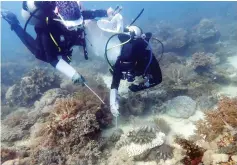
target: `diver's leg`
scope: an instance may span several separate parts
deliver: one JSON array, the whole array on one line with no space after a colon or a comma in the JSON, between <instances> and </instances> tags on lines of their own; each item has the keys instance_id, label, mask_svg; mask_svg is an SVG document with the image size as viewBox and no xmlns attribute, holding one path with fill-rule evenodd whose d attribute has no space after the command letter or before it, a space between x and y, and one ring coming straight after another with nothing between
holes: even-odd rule
<instances>
[{"instance_id":1,"label":"diver's leg","mask_svg":"<svg viewBox=\"0 0 237 165\"><path fill-rule=\"evenodd\" d=\"M12 25L12 30L15 31L15 32L20 39L23 43L30 51L32 54L36 55L38 52L38 50L36 46L37 45L36 42L32 36L25 32L21 26L19 25L14 25L13 27Z\"/></svg>"},{"instance_id":2,"label":"diver's leg","mask_svg":"<svg viewBox=\"0 0 237 165\"><path fill-rule=\"evenodd\" d=\"M26 47L30 50L32 54L36 55L38 52L36 45L37 45L36 42L32 36L25 32L23 28L21 27L19 22L15 14L7 10L1 10L1 14L2 18L6 20L11 26L11 28L17 35Z\"/></svg>"}]
</instances>

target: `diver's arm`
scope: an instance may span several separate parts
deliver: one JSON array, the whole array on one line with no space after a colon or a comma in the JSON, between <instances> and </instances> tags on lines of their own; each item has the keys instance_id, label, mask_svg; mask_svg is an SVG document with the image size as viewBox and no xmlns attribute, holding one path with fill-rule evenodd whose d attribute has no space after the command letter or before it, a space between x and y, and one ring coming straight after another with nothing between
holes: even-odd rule
<instances>
[{"instance_id":1,"label":"diver's arm","mask_svg":"<svg viewBox=\"0 0 237 165\"><path fill-rule=\"evenodd\" d=\"M44 50L46 58L46 61L52 65L52 66L65 75L72 80L75 85L75 83L79 84L84 85L85 80L83 76L78 73L71 65L64 60L62 59L58 60L58 54L57 50L54 50L58 48L54 45L54 44L49 35L47 35L47 32L41 34L42 44L42 46Z\"/></svg>"},{"instance_id":2,"label":"diver's arm","mask_svg":"<svg viewBox=\"0 0 237 165\"><path fill-rule=\"evenodd\" d=\"M72 80L73 76L77 73L76 70L65 61L62 59L58 60L55 60L49 63L52 65L52 66L65 75Z\"/></svg>"},{"instance_id":3,"label":"diver's arm","mask_svg":"<svg viewBox=\"0 0 237 165\"><path fill-rule=\"evenodd\" d=\"M119 60L117 60L113 68L113 76L112 80L111 89L117 89L118 90L121 78L122 78L122 75L120 67Z\"/></svg>"},{"instance_id":4,"label":"diver's arm","mask_svg":"<svg viewBox=\"0 0 237 165\"><path fill-rule=\"evenodd\" d=\"M50 36L45 33L47 32L42 32L40 36L41 37L42 47L44 49L46 61L52 65L55 68L65 75L71 79L76 72L76 70L70 66L67 62L62 59L58 60L57 54L58 54L56 45L54 45L52 40L51 40Z\"/></svg>"},{"instance_id":5,"label":"diver's arm","mask_svg":"<svg viewBox=\"0 0 237 165\"><path fill-rule=\"evenodd\" d=\"M82 10L82 15L84 20L93 19L95 19L97 17L108 17L107 10L84 10L83 12Z\"/></svg>"}]
</instances>

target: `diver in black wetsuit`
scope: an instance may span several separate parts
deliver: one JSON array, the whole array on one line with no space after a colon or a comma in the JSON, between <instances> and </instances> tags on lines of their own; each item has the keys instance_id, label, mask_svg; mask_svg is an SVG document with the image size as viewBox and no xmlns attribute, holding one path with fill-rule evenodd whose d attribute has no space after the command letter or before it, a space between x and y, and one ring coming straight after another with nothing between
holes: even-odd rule
<instances>
[{"instance_id":1,"label":"diver in black wetsuit","mask_svg":"<svg viewBox=\"0 0 237 165\"><path fill-rule=\"evenodd\" d=\"M153 34L149 33L143 34L141 28L134 26L129 26L128 31L130 32L130 36L126 34L119 34L118 37L121 42L124 43L131 37L130 41L122 46L121 54L117 59L115 64L113 67L113 73L112 71L113 77L111 86L110 97L110 103L111 111L114 116L119 116L118 108L119 110L118 97L118 89L121 79L127 80L129 82L133 82L136 76L143 76L145 81L137 85L133 84L128 88L134 92L140 91L149 88L153 87L158 84L162 82L162 76L160 67L158 62L153 54L150 46L149 41Z\"/></svg>"},{"instance_id":2,"label":"diver in black wetsuit","mask_svg":"<svg viewBox=\"0 0 237 165\"><path fill-rule=\"evenodd\" d=\"M106 10L83 10L79 1L23 1L22 14L23 18L31 20L28 22L35 26L35 31L37 35L36 39L33 39L33 37L24 31L25 30L21 27L16 15L9 11L3 10L1 12L2 17L11 25L11 29L14 31L24 44L31 52L36 58L45 62L49 63L58 70L66 75L75 83L84 84L85 80L73 67L69 65L71 61L72 51L72 46L79 45L84 47L84 53L87 58L87 54L85 42L84 24L84 20L91 19L98 17L107 17L109 16Z\"/></svg>"}]
</instances>

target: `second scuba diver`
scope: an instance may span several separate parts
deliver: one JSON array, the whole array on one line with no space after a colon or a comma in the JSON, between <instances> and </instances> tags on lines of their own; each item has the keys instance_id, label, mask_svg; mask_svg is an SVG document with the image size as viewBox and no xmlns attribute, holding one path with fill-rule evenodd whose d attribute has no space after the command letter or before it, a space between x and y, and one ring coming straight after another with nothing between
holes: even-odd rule
<instances>
[{"instance_id":1,"label":"second scuba diver","mask_svg":"<svg viewBox=\"0 0 237 165\"><path fill-rule=\"evenodd\" d=\"M149 41L153 35L150 33L142 33L142 31L139 27L135 26L131 26L127 28L127 34L125 33L118 34L118 37L121 42L124 43L122 47L120 57L119 55L111 71L113 76L110 93L110 106L111 112L116 118L119 114L118 90L121 79L126 80L129 82L133 82L136 76L143 76L144 82L140 82L138 85L132 84L128 88L133 92L141 91L142 90L153 87L162 82L162 75L160 67L158 62L154 55L150 46ZM106 47L106 52L109 51Z\"/></svg>"},{"instance_id":2,"label":"second scuba diver","mask_svg":"<svg viewBox=\"0 0 237 165\"><path fill-rule=\"evenodd\" d=\"M24 30L21 26L15 14L9 11L5 10L0 11L3 18L11 25L11 29L14 31L24 44L36 58L45 62L49 63L58 70L63 73L67 76L75 83L84 85L85 79L70 65L72 53L72 46L77 45L83 46L85 58L87 59L87 54L85 42L84 24L84 20L91 19L98 17L107 17L113 14L109 11L105 10L83 10L79 2L77 1L24 1L23 4L22 14L23 18L28 19ZM37 35L36 39L35 39L25 31L26 27L28 23L35 25L35 31Z\"/></svg>"}]
</instances>

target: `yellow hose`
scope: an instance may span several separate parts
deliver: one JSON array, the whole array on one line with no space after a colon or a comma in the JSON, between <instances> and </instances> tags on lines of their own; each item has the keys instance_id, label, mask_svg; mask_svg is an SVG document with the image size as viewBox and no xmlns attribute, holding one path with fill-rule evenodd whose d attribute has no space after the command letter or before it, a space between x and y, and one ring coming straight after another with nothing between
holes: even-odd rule
<instances>
[{"instance_id":1,"label":"yellow hose","mask_svg":"<svg viewBox=\"0 0 237 165\"><path fill-rule=\"evenodd\" d=\"M121 46L127 43L131 40L131 36L129 39L129 40L126 41L120 44L119 44L107 49L107 51L108 51L119 46Z\"/></svg>"}]
</instances>

